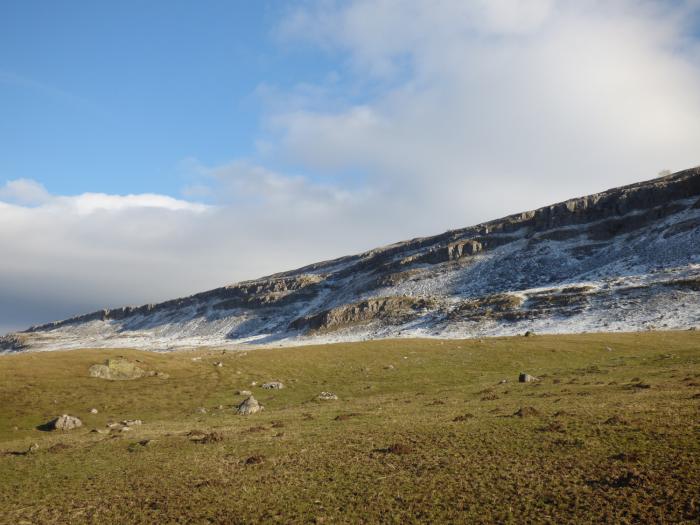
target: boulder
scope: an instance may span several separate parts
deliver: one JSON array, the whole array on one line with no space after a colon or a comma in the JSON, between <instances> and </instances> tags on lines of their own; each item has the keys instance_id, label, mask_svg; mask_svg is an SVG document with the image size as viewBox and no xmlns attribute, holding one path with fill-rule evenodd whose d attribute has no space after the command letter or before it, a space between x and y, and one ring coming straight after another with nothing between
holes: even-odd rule
<instances>
[{"instance_id":1,"label":"boulder","mask_svg":"<svg viewBox=\"0 0 700 525\"><path fill-rule=\"evenodd\" d=\"M238 405L237 409L237 413L241 415L249 415L254 414L261 411L264 407L251 395L240 404Z\"/></svg>"},{"instance_id":2,"label":"boulder","mask_svg":"<svg viewBox=\"0 0 700 525\"><path fill-rule=\"evenodd\" d=\"M49 425L52 430L68 431L82 426L82 422L79 418L65 414L63 414L50 422Z\"/></svg>"},{"instance_id":3,"label":"boulder","mask_svg":"<svg viewBox=\"0 0 700 525\"><path fill-rule=\"evenodd\" d=\"M318 399L323 401L338 400L338 396L334 393L330 392L324 392L326 391L319 393Z\"/></svg>"},{"instance_id":4,"label":"boulder","mask_svg":"<svg viewBox=\"0 0 700 525\"><path fill-rule=\"evenodd\" d=\"M104 364L98 364L92 365L89 369L89 375L92 377L111 380L131 380L143 377L148 374L145 370L138 366L133 362L124 357L108 358Z\"/></svg>"},{"instance_id":5,"label":"boulder","mask_svg":"<svg viewBox=\"0 0 700 525\"><path fill-rule=\"evenodd\" d=\"M263 389L282 389L284 388L284 384L278 381L271 381L273 382L268 382L261 385Z\"/></svg>"}]
</instances>

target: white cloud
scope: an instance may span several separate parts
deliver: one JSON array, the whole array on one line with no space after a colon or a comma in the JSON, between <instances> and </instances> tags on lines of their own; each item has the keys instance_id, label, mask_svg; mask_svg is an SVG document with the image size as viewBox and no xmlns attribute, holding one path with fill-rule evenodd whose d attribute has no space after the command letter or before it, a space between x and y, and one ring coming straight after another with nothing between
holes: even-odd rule
<instances>
[{"instance_id":1,"label":"white cloud","mask_svg":"<svg viewBox=\"0 0 700 525\"><path fill-rule=\"evenodd\" d=\"M2 201L26 205L33 205L40 204L47 201L50 197L48 192L43 185L33 180L25 179L8 180L3 187L0 187L0 200Z\"/></svg>"},{"instance_id":2,"label":"white cloud","mask_svg":"<svg viewBox=\"0 0 700 525\"><path fill-rule=\"evenodd\" d=\"M397 187L406 199L436 213L428 226L443 229L650 177L663 168L680 169L698 164L700 148L700 55L696 39L689 38L687 23L698 16L697 3L525 1L469 2L454 1L360 0L353 2L319 2L296 12L280 29L285 39L297 38L322 45L330 52L349 59L349 84L363 81L370 86L378 77L388 88L359 104L329 110L309 104L273 114L269 119L288 159L321 172L353 168L367 171L371 185Z\"/></svg>"}]
</instances>

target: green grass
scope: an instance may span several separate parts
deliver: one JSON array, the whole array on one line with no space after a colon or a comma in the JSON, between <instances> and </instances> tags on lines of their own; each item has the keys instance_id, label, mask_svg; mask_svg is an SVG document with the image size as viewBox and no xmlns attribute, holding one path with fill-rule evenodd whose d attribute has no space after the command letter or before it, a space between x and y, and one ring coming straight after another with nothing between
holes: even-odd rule
<instances>
[{"instance_id":1,"label":"green grass","mask_svg":"<svg viewBox=\"0 0 700 525\"><path fill-rule=\"evenodd\" d=\"M658 523L697 522L700 518L700 335L696 332L660 332L656 333L518 337L463 341L399 340L240 352L206 350L160 354L129 350L82 350L0 356L0 523L410 523L414 522L513 523ZM108 381L88 377L87 367L117 354L140 360L145 368L169 373L169 379L149 377L131 381ZM64 412L81 418L86 427L66 433L38 431L35 427ZM242 399L234 392L248 388L266 408L260 415L237 416L231 408ZM145 423L128 434L90 433L91 428L105 429L107 421L140 418ZM186 434L193 430L219 433L224 439L202 445ZM249 384L281 379L288 388L268 392ZM517 384L520 370L543 378L536 384ZM340 400L323 402L314 399L322 391L336 392ZM528 417L512 417L520 407L533 407L537 413ZM36 452L21 454L34 442L40 446ZM195 413L203 405L209 413Z\"/></svg>"}]
</instances>

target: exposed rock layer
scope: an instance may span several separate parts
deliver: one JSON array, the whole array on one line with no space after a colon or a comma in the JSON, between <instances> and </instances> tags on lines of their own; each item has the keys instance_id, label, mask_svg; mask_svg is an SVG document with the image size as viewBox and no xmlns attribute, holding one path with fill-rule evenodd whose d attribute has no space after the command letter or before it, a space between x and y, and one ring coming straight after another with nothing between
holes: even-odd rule
<instances>
[{"instance_id":1,"label":"exposed rock layer","mask_svg":"<svg viewBox=\"0 0 700 525\"><path fill-rule=\"evenodd\" d=\"M700 167L672 175L587 196L430 237L419 238L256 280L244 282L161 303L99 311L65 320L33 327L26 331L0 338L0 350L15 351L23 349L86 346L143 346L156 348L247 341L270 342L283 339L302 341L324 338L346 339L399 335L432 335L453 337L517 332L534 329L538 332L587 329L640 329L652 327L683 328L699 323L700 241Z\"/></svg>"}]
</instances>

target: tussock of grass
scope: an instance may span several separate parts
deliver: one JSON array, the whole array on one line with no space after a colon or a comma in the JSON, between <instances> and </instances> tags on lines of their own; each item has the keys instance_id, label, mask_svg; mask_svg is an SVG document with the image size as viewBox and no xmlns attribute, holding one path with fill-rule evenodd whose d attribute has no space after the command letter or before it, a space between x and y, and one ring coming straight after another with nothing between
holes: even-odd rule
<instances>
[{"instance_id":1,"label":"tussock of grass","mask_svg":"<svg viewBox=\"0 0 700 525\"><path fill-rule=\"evenodd\" d=\"M140 523L163 522L216 523L500 522L693 522L700 519L698 504L700 460L697 420L700 389L700 335L694 332L496 338L477 341L396 340L285 349L226 352L207 350L162 354L123 350L87 350L0 356L0 523ZM140 366L170 375L115 382L88 377L89 366L120 355L141 361ZM84 427L70 432L40 432L36 427L64 412L82 418ZM239 390L252 390L266 410L248 417L235 414ZM144 420L129 432L91 433L91 428L106 430L108 421ZM280 379L287 388L272 392L250 384ZM321 391L337 392L339 401L319 403L316 399ZM516 383L521 370L543 379L537 383Z\"/></svg>"}]
</instances>

